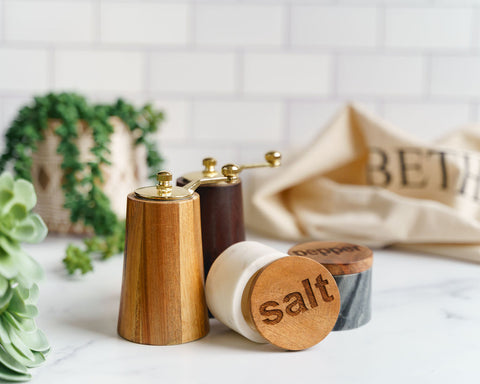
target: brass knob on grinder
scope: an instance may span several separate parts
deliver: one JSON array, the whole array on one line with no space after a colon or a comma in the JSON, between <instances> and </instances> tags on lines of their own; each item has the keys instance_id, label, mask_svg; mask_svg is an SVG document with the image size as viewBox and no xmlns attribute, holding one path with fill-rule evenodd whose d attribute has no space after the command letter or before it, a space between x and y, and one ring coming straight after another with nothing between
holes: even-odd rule
<instances>
[{"instance_id":1,"label":"brass knob on grinder","mask_svg":"<svg viewBox=\"0 0 480 384\"><path fill-rule=\"evenodd\" d=\"M265 158L267 162L267 163L271 164L272 167L277 167L281 165L281 153L277 151L270 151L265 154Z\"/></svg>"},{"instance_id":2,"label":"brass knob on grinder","mask_svg":"<svg viewBox=\"0 0 480 384\"><path fill-rule=\"evenodd\" d=\"M173 178L171 173L167 171L161 171L157 173L157 179L158 183L156 186L159 196L164 197L170 196L172 193L172 180Z\"/></svg>"},{"instance_id":3,"label":"brass knob on grinder","mask_svg":"<svg viewBox=\"0 0 480 384\"><path fill-rule=\"evenodd\" d=\"M227 164L222 167L222 172L223 176L227 177L229 183L230 182L231 183L237 181L239 178L239 174L241 171L240 167L234 164Z\"/></svg>"},{"instance_id":4,"label":"brass knob on grinder","mask_svg":"<svg viewBox=\"0 0 480 384\"><path fill-rule=\"evenodd\" d=\"M203 162L204 169L202 172L204 177L213 177L217 175L218 175L218 173L215 168L215 167L217 163L216 159L215 159L211 157L208 157L203 159L202 164Z\"/></svg>"}]
</instances>

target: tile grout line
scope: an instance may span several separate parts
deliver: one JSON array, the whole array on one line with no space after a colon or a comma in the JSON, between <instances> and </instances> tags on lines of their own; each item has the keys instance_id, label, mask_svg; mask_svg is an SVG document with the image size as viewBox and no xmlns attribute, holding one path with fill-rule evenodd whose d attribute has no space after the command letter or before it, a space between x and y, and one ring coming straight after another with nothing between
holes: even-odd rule
<instances>
[{"instance_id":1,"label":"tile grout line","mask_svg":"<svg viewBox=\"0 0 480 384\"><path fill-rule=\"evenodd\" d=\"M204 93L180 92L168 92L150 91L151 98L159 98L173 100L185 100L193 97L197 101L238 101L263 102L281 102L287 99L294 102L336 102L345 100L345 97L355 98L358 102L377 102L380 96L376 94L361 94L351 93L344 95L299 95L271 94L260 95L254 94L245 94L239 99L236 94L232 93L226 94ZM474 98L467 96L431 96L431 102L440 104L480 102L480 97ZM103 97L112 97L121 92L127 97L133 98L140 97L146 93L143 91L119 90L107 90L95 91L89 89L82 91L88 94L94 93ZM393 102L398 103L407 102L416 103L424 101L423 96L415 93L410 95L390 95L383 98L384 102ZM0 98L11 98L29 96L32 92L23 90L0 90ZM56 48L52 47L50 51L56 54L57 52Z\"/></svg>"},{"instance_id":2,"label":"tile grout line","mask_svg":"<svg viewBox=\"0 0 480 384\"><path fill-rule=\"evenodd\" d=\"M471 48L472 54L475 54L479 45L480 20L480 7L476 6L475 6L473 7L472 8L472 21L471 42Z\"/></svg>"},{"instance_id":3,"label":"tile grout line","mask_svg":"<svg viewBox=\"0 0 480 384\"><path fill-rule=\"evenodd\" d=\"M377 32L376 41L376 52L385 54L386 44L386 15L387 11L386 7L383 3L382 5L377 5L376 9L377 19L376 30L377 28L376 34Z\"/></svg>"},{"instance_id":4,"label":"tile grout line","mask_svg":"<svg viewBox=\"0 0 480 384\"><path fill-rule=\"evenodd\" d=\"M238 99L243 98L245 91L245 59L246 61L245 52L241 49L237 49L234 55L234 93Z\"/></svg>"},{"instance_id":5,"label":"tile grout line","mask_svg":"<svg viewBox=\"0 0 480 384\"><path fill-rule=\"evenodd\" d=\"M292 4L288 3L289 4L285 4L283 15L283 19L284 19L282 24L284 29L283 34L284 43L283 45L287 51L291 49L292 45L292 28L293 8Z\"/></svg>"},{"instance_id":6,"label":"tile grout line","mask_svg":"<svg viewBox=\"0 0 480 384\"><path fill-rule=\"evenodd\" d=\"M340 59L339 54L335 53L329 57L329 64L331 68L330 72L331 74L330 87L331 87L330 91L330 95L328 95L328 90L327 92L327 96L329 99L338 97L340 92L339 87L339 74L340 76L339 65Z\"/></svg>"},{"instance_id":7,"label":"tile grout line","mask_svg":"<svg viewBox=\"0 0 480 384\"><path fill-rule=\"evenodd\" d=\"M52 46L47 52L47 83L49 88L51 89L55 89L55 64L56 50L54 46Z\"/></svg>"},{"instance_id":8,"label":"tile grout line","mask_svg":"<svg viewBox=\"0 0 480 384\"><path fill-rule=\"evenodd\" d=\"M188 9L187 34L186 32L187 37L186 48L190 48L193 51L195 51L197 46L196 32L197 24L197 19L198 15L197 4L194 2L190 2L186 4L190 7Z\"/></svg>"},{"instance_id":9,"label":"tile grout line","mask_svg":"<svg viewBox=\"0 0 480 384\"><path fill-rule=\"evenodd\" d=\"M431 100L432 92L432 83L433 59L432 54L427 53L424 57L425 66L424 71L424 97L425 101L429 101Z\"/></svg>"},{"instance_id":10,"label":"tile grout line","mask_svg":"<svg viewBox=\"0 0 480 384\"><path fill-rule=\"evenodd\" d=\"M143 66L143 76L142 81L143 91L147 98L153 98L151 97L150 76L152 71L151 70L152 55L150 51L144 51L142 57L144 61Z\"/></svg>"},{"instance_id":11,"label":"tile grout line","mask_svg":"<svg viewBox=\"0 0 480 384\"><path fill-rule=\"evenodd\" d=\"M229 46L225 45L219 46L200 45L191 46L183 44L178 44L172 45L164 44L102 43L75 42L75 41L66 42L44 41L40 42L30 41L4 41L3 46L7 48L22 49L43 49L54 44L56 49L74 51L82 51L86 50L95 51L114 51L137 52L147 50L166 54L173 53L193 52L209 54L228 54L237 49L246 50L250 53L273 54L301 54L324 55L335 53L342 55L359 56L374 56L378 55L391 56L401 55L414 57L428 52L447 56L462 57L477 56L477 51L465 49L457 50L450 48L446 48L430 50L419 48L398 48L376 47L372 48L366 47L348 47L320 46L303 47L297 46L293 47L253 46L243 45L237 46L233 45Z\"/></svg>"},{"instance_id":12,"label":"tile grout line","mask_svg":"<svg viewBox=\"0 0 480 384\"><path fill-rule=\"evenodd\" d=\"M473 15L472 16L472 26L471 43L471 47L472 55L474 56L478 55L478 50L480 43L480 7L477 5L473 5L472 10ZM479 102L472 100L469 104L469 117L471 122L476 122L480 120Z\"/></svg>"},{"instance_id":13,"label":"tile grout line","mask_svg":"<svg viewBox=\"0 0 480 384\"><path fill-rule=\"evenodd\" d=\"M291 101L287 99L285 101L284 99L282 104L284 109L283 116L284 120L282 130L282 143L287 146L292 140L291 123Z\"/></svg>"},{"instance_id":14,"label":"tile grout line","mask_svg":"<svg viewBox=\"0 0 480 384\"><path fill-rule=\"evenodd\" d=\"M474 102L470 102L469 105L469 118L471 122L475 122L479 120L479 115L478 104Z\"/></svg>"},{"instance_id":15,"label":"tile grout line","mask_svg":"<svg viewBox=\"0 0 480 384\"><path fill-rule=\"evenodd\" d=\"M1 37L0 41L2 42L6 42L6 19L7 21L6 14L6 3L4 0L0 0L1 1L0 6L1 10L1 14L0 21L1 29L0 34L1 32Z\"/></svg>"},{"instance_id":16,"label":"tile grout line","mask_svg":"<svg viewBox=\"0 0 480 384\"><path fill-rule=\"evenodd\" d=\"M93 44L97 43L97 44L101 45L103 39L102 38L102 27L101 23L102 17L102 0L96 0L92 5L92 10L93 14L92 19L93 23L92 24Z\"/></svg>"},{"instance_id":17,"label":"tile grout line","mask_svg":"<svg viewBox=\"0 0 480 384\"><path fill-rule=\"evenodd\" d=\"M188 116L187 130L186 135L187 133L187 140L189 139L195 141L196 141L195 119L194 115L195 113L195 104L196 100L194 96L189 96L191 97L187 98L188 102L187 106L188 110L187 116Z\"/></svg>"}]
</instances>

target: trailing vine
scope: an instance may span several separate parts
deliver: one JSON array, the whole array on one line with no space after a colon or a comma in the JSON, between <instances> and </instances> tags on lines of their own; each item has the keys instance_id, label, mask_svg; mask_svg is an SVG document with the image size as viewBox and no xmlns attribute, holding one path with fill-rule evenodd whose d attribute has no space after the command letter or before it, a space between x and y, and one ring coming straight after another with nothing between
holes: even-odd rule
<instances>
[{"instance_id":1,"label":"trailing vine","mask_svg":"<svg viewBox=\"0 0 480 384\"><path fill-rule=\"evenodd\" d=\"M70 211L70 219L72 223L82 222L85 226L93 229L95 236L84 240L85 250L70 244L64 262L69 274L79 270L82 274L92 270L92 255L98 254L102 260L123 251L125 236L125 223L119 220L111 208L109 199L102 190L103 179L102 167L110 165L108 158L110 138L114 129L108 120L112 116L117 116L127 125L135 139L135 144L145 146L147 154L147 162L151 175L155 175L163 161L151 139L151 134L155 133L164 117L162 112L155 111L150 104L138 109L121 99L110 105L90 105L83 96L72 93L50 93L44 96L34 98L33 105L23 106L6 133L6 148L0 159L0 172L11 162L16 176L31 181L32 155L37 149L38 142L42 141L48 125L48 119L59 119L60 125L54 130L60 141L56 151L62 156L61 167L63 171L62 187L65 198L64 207ZM94 144L90 150L94 157L94 161L81 162L79 150L75 142L79 136L79 120L84 121L91 130Z\"/></svg>"}]
</instances>

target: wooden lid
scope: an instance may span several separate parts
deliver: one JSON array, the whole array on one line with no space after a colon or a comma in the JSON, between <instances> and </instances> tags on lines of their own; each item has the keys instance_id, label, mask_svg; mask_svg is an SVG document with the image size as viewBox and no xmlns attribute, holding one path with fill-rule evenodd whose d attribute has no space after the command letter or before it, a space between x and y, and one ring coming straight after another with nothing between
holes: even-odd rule
<instances>
[{"instance_id":1,"label":"wooden lid","mask_svg":"<svg viewBox=\"0 0 480 384\"><path fill-rule=\"evenodd\" d=\"M363 246L341 242L323 242L317 241L298 244L288 250L288 254L294 256L302 256L310 258L324 265L330 272L334 276L359 273L370 269L373 263L373 252L368 248Z\"/></svg>"},{"instance_id":2,"label":"wooden lid","mask_svg":"<svg viewBox=\"0 0 480 384\"><path fill-rule=\"evenodd\" d=\"M245 319L251 323L266 340L279 347L289 350L300 350L308 348L323 340L333 328L337 320L340 308L340 296L338 288L334 279L327 269L320 264L308 258L288 256L274 261L262 269L253 277L248 294L249 312Z\"/></svg>"}]
</instances>

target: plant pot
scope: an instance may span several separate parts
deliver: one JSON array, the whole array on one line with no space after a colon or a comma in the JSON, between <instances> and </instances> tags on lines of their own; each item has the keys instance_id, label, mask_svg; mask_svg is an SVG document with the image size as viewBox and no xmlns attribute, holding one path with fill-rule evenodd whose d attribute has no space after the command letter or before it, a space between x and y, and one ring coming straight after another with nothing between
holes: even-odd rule
<instances>
[{"instance_id":1,"label":"plant pot","mask_svg":"<svg viewBox=\"0 0 480 384\"><path fill-rule=\"evenodd\" d=\"M61 123L59 119L49 119L47 129L44 134L44 140L38 143L37 151L32 154L32 178L38 199L35 211L41 215L48 227L50 232L74 234L92 234L92 230L81 223L71 223L69 210L63 207L65 200L62 188L63 172L61 166L63 158L57 151L60 139L54 132ZM104 178L102 189L110 200L112 209L119 218L125 218L126 212L126 196L137 187L144 184L148 171L146 163L146 152L143 146L135 146L135 137L124 122L117 117L112 117L108 119L114 129L109 147L110 152L109 157L110 165L101 167ZM93 139L91 131L85 121L78 121L78 128L79 135L77 142L81 162L94 161L94 157L90 150L93 145Z\"/></svg>"}]
</instances>

